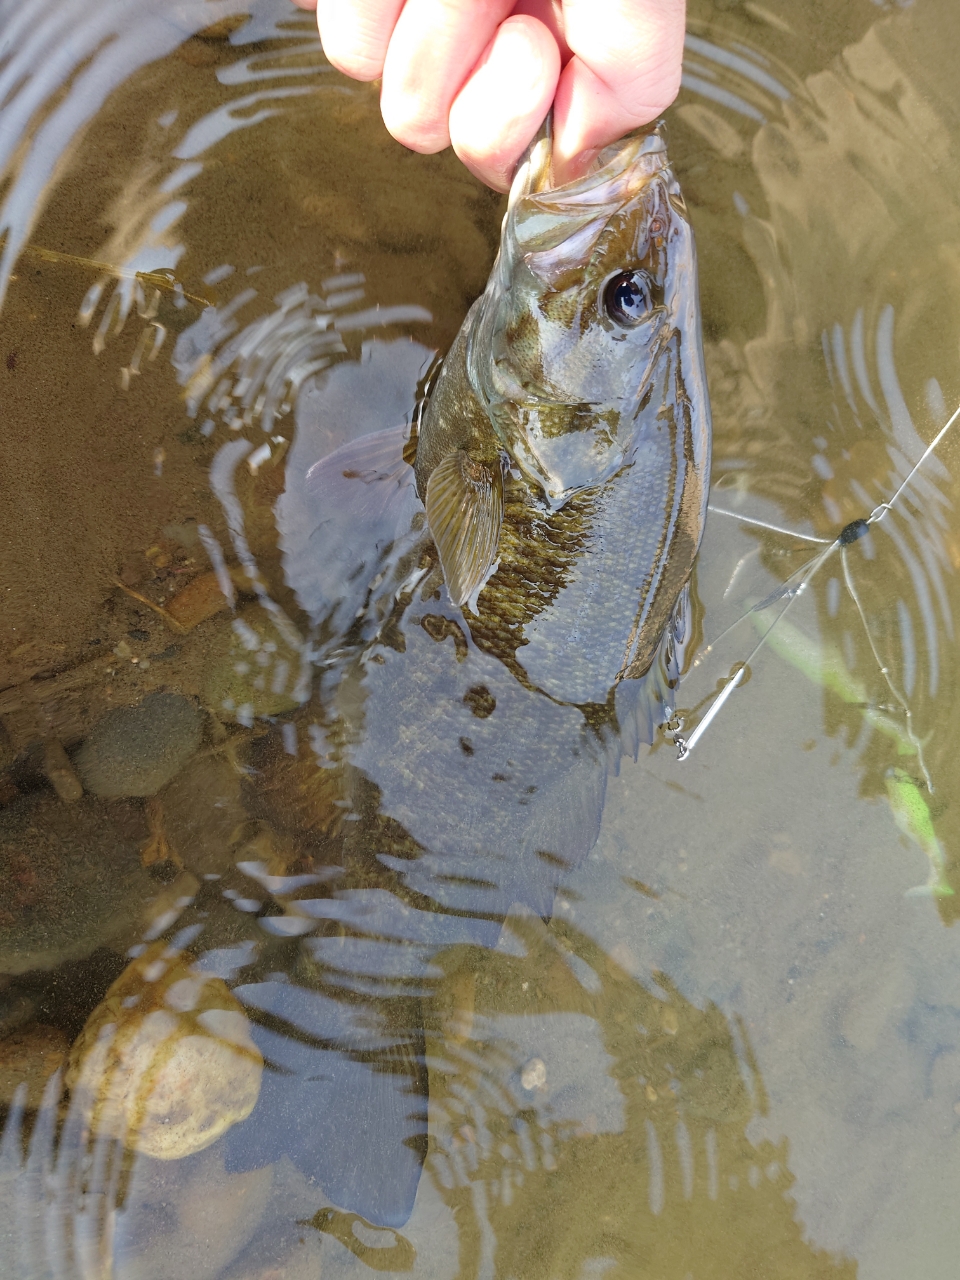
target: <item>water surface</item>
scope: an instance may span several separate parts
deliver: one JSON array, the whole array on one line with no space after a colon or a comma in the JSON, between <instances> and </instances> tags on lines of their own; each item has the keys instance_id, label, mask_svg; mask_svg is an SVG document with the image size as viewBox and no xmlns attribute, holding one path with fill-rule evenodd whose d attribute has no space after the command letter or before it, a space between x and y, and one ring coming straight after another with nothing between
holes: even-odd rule
<instances>
[{"instance_id":1,"label":"water surface","mask_svg":"<svg viewBox=\"0 0 960 1280\"><path fill-rule=\"evenodd\" d=\"M956 50L960 19L949 0L896 4L693 3L683 93L667 116L670 146L698 237L707 362L715 425L711 515L696 575L696 617L675 731L687 736L788 599L789 609L686 761L665 733L608 781L597 846L563 881L550 924L519 903L503 927L479 910L427 911L407 863L419 813L395 778L350 812L388 811L380 869L346 863L323 707L323 636L312 630L310 590L338 566L297 541L311 465L364 434L410 422L420 377L450 342L492 264L502 207L449 157L410 156L382 131L373 87L349 84L326 66L309 20L282 2L77 6L66 1L0 7L2 191L0 681L0 1094L7 1125L0 1157L0 1256L5 1276L250 1277L360 1274L363 1268L428 1277L953 1276L953 1207L960 1187L960 957L953 929L958 882L955 457L951 434L868 537L830 554L795 600L779 591L846 526L888 500L960 400ZM232 989L267 1063L259 1108L206 1149L175 1161L103 1152L42 1088L128 960L159 941ZM392 1131L391 1087L411 1098L409 1126ZM405 722L384 710L376 733ZM148 720L110 720L132 706Z\"/></svg>"}]
</instances>

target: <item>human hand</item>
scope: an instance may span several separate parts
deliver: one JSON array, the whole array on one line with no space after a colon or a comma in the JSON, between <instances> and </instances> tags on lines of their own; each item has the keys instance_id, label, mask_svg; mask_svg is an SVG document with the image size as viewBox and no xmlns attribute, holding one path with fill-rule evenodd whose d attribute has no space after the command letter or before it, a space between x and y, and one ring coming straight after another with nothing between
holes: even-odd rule
<instances>
[{"instance_id":1,"label":"human hand","mask_svg":"<svg viewBox=\"0 0 960 1280\"><path fill-rule=\"evenodd\" d=\"M559 183L578 177L602 147L634 128L654 120L673 100L679 87L685 19L685 0L294 0L304 9L316 9L321 39L329 61L348 76L363 80L382 78L381 109L387 129L399 141L416 152L433 153L451 144L468 169L493 188L506 191L517 162L554 103L554 178Z\"/></svg>"}]
</instances>

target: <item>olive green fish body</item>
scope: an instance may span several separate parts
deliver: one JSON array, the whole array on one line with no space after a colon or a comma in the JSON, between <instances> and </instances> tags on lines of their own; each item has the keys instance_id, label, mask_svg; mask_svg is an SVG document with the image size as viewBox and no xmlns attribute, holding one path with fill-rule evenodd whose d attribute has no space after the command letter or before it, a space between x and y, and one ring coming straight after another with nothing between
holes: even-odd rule
<instances>
[{"instance_id":1,"label":"olive green fish body","mask_svg":"<svg viewBox=\"0 0 960 1280\"><path fill-rule=\"evenodd\" d=\"M540 139L514 182L498 257L485 293L471 309L432 389L420 423L414 472L451 599L470 610L469 624L480 644L508 618L512 653L529 683L567 701L603 701L616 682L648 671L693 564L704 524L710 449L710 415L702 358L695 252L689 220L659 132L627 137L601 155L596 171L565 187L549 188L550 138Z\"/></svg>"}]
</instances>

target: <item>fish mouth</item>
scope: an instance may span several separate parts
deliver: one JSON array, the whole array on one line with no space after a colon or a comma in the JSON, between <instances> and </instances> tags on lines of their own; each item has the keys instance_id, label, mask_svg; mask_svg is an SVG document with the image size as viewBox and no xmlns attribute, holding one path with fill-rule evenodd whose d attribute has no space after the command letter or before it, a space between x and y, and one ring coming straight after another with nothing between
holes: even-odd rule
<instances>
[{"instance_id":1,"label":"fish mouth","mask_svg":"<svg viewBox=\"0 0 960 1280\"><path fill-rule=\"evenodd\" d=\"M528 154L518 167L508 198L507 218L518 231L522 227L531 237L540 237L549 228L550 214L561 214L566 221L580 209L584 222L598 216L605 207L609 209L608 215L634 198L653 176L669 166L663 128L661 124L655 127L636 130L601 150L586 173L579 178L559 186L552 185L552 138L549 131L533 143ZM522 211L517 207L522 200L526 206Z\"/></svg>"},{"instance_id":2,"label":"fish mouth","mask_svg":"<svg viewBox=\"0 0 960 1280\"><path fill-rule=\"evenodd\" d=\"M665 142L660 128L633 133L602 150L585 176L558 187L551 187L550 137L539 139L519 169L510 192L501 263L506 278L521 260L545 285L552 285L588 260L597 240L613 216L639 199L644 191L669 167Z\"/></svg>"},{"instance_id":3,"label":"fish mouth","mask_svg":"<svg viewBox=\"0 0 960 1280\"><path fill-rule=\"evenodd\" d=\"M517 264L524 261L530 270L547 281L589 258L593 245L612 216L639 197L645 188L670 169L662 123L655 128L638 130L601 150L586 175L562 186L552 187L552 136L549 128L533 144L520 164L510 190L500 251L484 295L484 311L492 310L496 298L509 288Z\"/></svg>"}]
</instances>

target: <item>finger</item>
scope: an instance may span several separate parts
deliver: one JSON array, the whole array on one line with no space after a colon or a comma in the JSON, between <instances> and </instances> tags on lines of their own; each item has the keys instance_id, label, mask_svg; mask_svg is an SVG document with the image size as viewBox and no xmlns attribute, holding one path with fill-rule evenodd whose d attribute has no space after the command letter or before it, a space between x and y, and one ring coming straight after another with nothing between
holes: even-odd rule
<instances>
[{"instance_id":1,"label":"finger","mask_svg":"<svg viewBox=\"0 0 960 1280\"><path fill-rule=\"evenodd\" d=\"M560 54L555 40L545 25L533 17L514 15L503 22L452 104L449 115L449 130L452 144L459 158L482 181L497 190L508 191L515 165L543 121L553 99L560 71Z\"/></svg>"},{"instance_id":2,"label":"finger","mask_svg":"<svg viewBox=\"0 0 960 1280\"><path fill-rule=\"evenodd\" d=\"M317 7L317 0L293 0L293 3L298 7L305 10L315 10Z\"/></svg>"},{"instance_id":3,"label":"finger","mask_svg":"<svg viewBox=\"0 0 960 1280\"><path fill-rule=\"evenodd\" d=\"M562 66L571 58L571 52L565 41L563 11L563 0L517 0L512 9L512 15L528 15L536 18L545 25L553 37L559 49Z\"/></svg>"},{"instance_id":4,"label":"finger","mask_svg":"<svg viewBox=\"0 0 960 1280\"><path fill-rule=\"evenodd\" d=\"M575 55L561 73L555 104L554 176L557 181L567 181L583 172L599 149L632 129L652 121L673 101L679 89L684 31L684 0L609 0L602 22L598 22L593 0L566 0L564 12L566 38Z\"/></svg>"},{"instance_id":5,"label":"finger","mask_svg":"<svg viewBox=\"0 0 960 1280\"><path fill-rule=\"evenodd\" d=\"M441 150L450 144L448 120L451 104L511 7L511 0L407 0L396 24L384 62L381 110L387 129L399 141L414 150L427 153Z\"/></svg>"},{"instance_id":6,"label":"finger","mask_svg":"<svg viewBox=\"0 0 960 1280\"><path fill-rule=\"evenodd\" d=\"M379 78L383 71L384 61L391 37L405 0L316 0L318 26L325 55L333 66L352 78L367 81Z\"/></svg>"}]
</instances>

